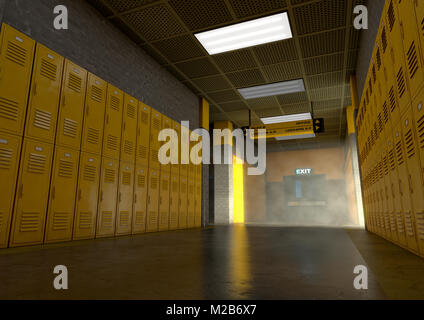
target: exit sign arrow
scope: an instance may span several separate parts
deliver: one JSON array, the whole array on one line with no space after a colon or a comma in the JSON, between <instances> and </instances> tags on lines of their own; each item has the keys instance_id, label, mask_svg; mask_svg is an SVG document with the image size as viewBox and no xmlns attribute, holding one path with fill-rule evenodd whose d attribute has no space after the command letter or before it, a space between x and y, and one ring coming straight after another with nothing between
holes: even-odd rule
<instances>
[{"instance_id":1,"label":"exit sign arrow","mask_svg":"<svg viewBox=\"0 0 424 320\"><path fill-rule=\"evenodd\" d=\"M324 123L324 119L322 118L315 118L313 124L314 122L314 132L317 133L323 133L325 130Z\"/></svg>"}]
</instances>

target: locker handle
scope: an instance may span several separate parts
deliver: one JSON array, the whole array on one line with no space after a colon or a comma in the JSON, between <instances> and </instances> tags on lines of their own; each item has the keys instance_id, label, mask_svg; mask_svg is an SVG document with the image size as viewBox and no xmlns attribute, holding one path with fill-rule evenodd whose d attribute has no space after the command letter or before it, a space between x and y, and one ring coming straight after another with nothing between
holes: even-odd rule
<instances>
[{"instance_id":1,"label":"locker handle","mask_svg":"<svg viewBox=\"0 0 424 320\"><path fill-rule=\"evenodd\" d=\"M409 185L410 193L412 194L414 193L412 181L412 176L410 174L408 175Z\"/></svg>"},{"instance_id":2,"label":"locker handle","mask_svg":"<svg viewBox=\"0 0 424 320\"><path fill-rule=\"evenodd\" d=\"M79 202L82 198L82 191L83 190L79 189L78 198Z\"/></svg>"}]
</instances>

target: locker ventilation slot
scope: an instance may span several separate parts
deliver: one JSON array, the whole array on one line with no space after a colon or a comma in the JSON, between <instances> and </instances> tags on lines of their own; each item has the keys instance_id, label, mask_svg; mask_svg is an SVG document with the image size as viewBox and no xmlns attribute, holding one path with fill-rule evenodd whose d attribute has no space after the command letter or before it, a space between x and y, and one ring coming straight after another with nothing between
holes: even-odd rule
<instances>
[{"instance_id":1,"label":"locker ventilation slot","mask_svg":"<svg viewBox=\"0 0 424 320\"><path fill-rule=\"evenodd\" d=\"M23 67L25 66L26 61L27 51L26 49L19 46L10 41L9 40L6 54L6 58L11 61Z\"/></svg>"},{"instance_id":2,"label":"locker ventilation slot","mask_svg":"<svg viewBox=\"0 0 424 320\"><path fill-rule=\"evenodd\" d=\"M40 74L45 77L53 81L56 81L57 70L57 66L48 61L44 59L42 59L41 64Z\"/></svg>"},{"instance_id":3,"label":"locker ventilation slot","mask_svg":"<svg viewBox=\"0 0 424 320\"><path fill-rule=\"evenodd\" d=\"M95 166L87 165L84 166L83 176L85 181L91 182L95 182L96 178L96 171L97 171Z\"/></svg>"},{"instance_id":4,"label":"locker ventilation slot","mask_svg":"<svg viewBox=\"0 0 424 320\"><path fill-rule=\"evenodd\" d=\"M132 105L127 105L127 116L133 119L135 119L136 115L136 107Z\"/></svg>"},{"instance_id":5,"label":"locker ventilation slot","mask_svg":"<svg viewBox=\"0 0 424 320\"><path fill-rule=\"evenodd\" d=\"M151 184L150 186L152 190L153 190L157 189L158 183L158 179L156 178L151 178Z\"/></svg>"},{"instance_id":6,"label":"locker ventilation slot","mask_svg":"<svg viewBox=\"0 0 424 320\"><path fill-rule=\"evenodd\" d=\"M146 187L145 186L145 179L146 179L144 175L138 175L138 186L142 188Z\"/></svg>"},{"instance_id":7,"label":"locker ventilation slot","mask_svg":"<svg viewBox=\"0 0 424 320\"><path fill-rule=\"evenodd\" d=\"M383 53L387 52L386 51L388 42L387 41L387 35L385 27L384 29L383 27L381 39L383 48Z\"/></svg>"},{"instance_id":8,"label":"locker ventilation slot","mask_svg":"<svg viewBox=\"0 0 424 320\"><path fill-rule=\"evenodd\" d=\"M160 123L159 119L156 119L156 117L153 121L153 128L156 130L160 130Z\"/></svg>"},{"instance_id":9,"label":"locker ventilation slot","mask_svg":"<svg viewBox=\"0 0 424 320\"><path fill-rule=\"evenodd\" d=\"M9 149L0 149L0 169L7 170L11 168L11 164L13 153L13 151Z\"/></svg>"},{"instance_id":10,"label":"locker ventilation slot","mask_svg":"<svg viewBox=\"0 0 424 320\"><path fill-rule=\"evenodd\" d=\"M60 160L59 165L59 176L65 178L72 178L73 174L73 163L69 161L64 160Z\"/></svg>"},{"instance_id":11,"label":"locker ventilation slot","mask_svg":"<svg viewBox=\"0 0 424 320\"><path fill-rule=\"evenodd\" d=\"M386 100L383 105L383 111L384 119L384 123L387 124L389 120L389 115L388 108Z\"/></svg>"},{"instance_id":12,"label":"locker ventilation slot","mask_svg":"<svg viewBox=\"0 0 424 320\"><path fill-rule=\"evenodd\" d=\"M415 75L418 70L418 60L415 42L413 42L407 53L408 64L410 79L413 79Z\"/></svg>"},{"instance_id":13,"label":"locker ventilation slot","mask_svg":"<svg viewBox=\"0 0 424 320\"><path fill-rule=\"evenodd\" d=\"M375 65L373 65L372 72L373 80L375 84L377 78Z\"/></svg>"},{"instance_id":14,"label":"locker ventilation slot","mask_svg":"<svg viewBox=\"0 0 424 320\"><path fill-rule=\"evenodd\" d=\"M396 150L398 166L401 166L404 162L403 156L403 152L401 144L401 141L399 141L396 145Z\"/></svg>"},{"instance_id":15,"label":"locker ventilation slot","mask_svg":"<svg viewBox=\"0 0 424 320\"><path fill-rule=\"evenodd\" d=\"M388 19L390 28L390 31L392 31L395 23L395 14L394 10L393 1L390 2L392 3L390 3L387 15L388 15Z\"/></svg>"},{"instance_id":16,"label":"locker ventilation slot","mask_svg":"<svg viewBox=\"0 0 424 320\"><path fill-rule=\"evenodd\" d=\"M69 81L68 85L69 89L70 89L78 93L80 93L82 84L82 80L81 78L74 75L75 74L70 73L69 76Z\"/></svg>"},{"instance_id":17,"label":"locker ventilation slot","mask_svg":"<svg viewBox=\"0 0 424 320\"><path fill-rule=\"evenodd\" d=\"M414 237L415 233L414 232L412 220L411 215L411 213L409 212L405 214L405 219L406 233L408 237Z\"/></svg>"},{"instance_id":18,"label":"locker ventilation slot","mask_svg":"<svg viewBox=\"0 0 424 320\"><path fill-rule=\"evenodd\" d=\"M142 112L141 115L141 122L145 124L148 124L148 113L146 112Z\"/></svg>"},{"instance_id":19,"label":"locker ventilation slot","mask_svg":"<svg viewBox=\"0 0 424 320\"><path fill-rule=\"evenodd\" d=\"M127 211L121 211L120 214L120 219L119 224L124 227L129 225L129 212Z\"/></svg>"},{"instance_id":20,"label":"locker ventilation slot","mask_svg":"<svg viewBox=\"0 0 424 320\"><path fill-rule=\"evenodd\" d=\"M73 138L75 138L77 134L78 123L75 121L67 118L66 117L64 121L63 134L66 136Z\"/></svg>"},{"instance_id":21,"label":"locker ventilation slot","mask_svg":"<svg viewBox=\"0 0 424 320\"><path fill-rule=\"evenodd\" d=\"M381 67L381 58L380 49L377 49L376 57L377 63L377 67L379 71Z\"/></svg>"},{"instance_id":22,"label":"locker ventilation slot","mask_svg":"<svg viewBox=\"0 0 424 320\"><path fill-rule=\"evenodd\" d=\"M34 122L34 126L41 129L46 130L50 130L51 124L51 117L52 117L51 113L43 110L37 109L35 111Z\"/></svg>"},{"instance_id":23,"label":"locker ventilation slot","mask_svg":"<svg viewBox=\"0 0 424 320\"><path fill-rule=\"evenodd\" d=\"M418 128L419 144L421 149L424 149L424 114L418 121Z\"/></svg>"},{"instance_id":24,"label":"locker ventilation slot","mask_svg":"<svg viewBox=\"0 0 424 320\"><path fill-rule=\"evenodd\" d=\"M147 159L147 147L145 146L141 146L143 145L139 146L139 157L142 159Z\"/></svg>"},{"instance_id":25,"label":"locker ventilation slot","mask_svg":"<svg viewBox=\"0 0 424 320\"><path fill-rule=\"evenodd\" d=\"M415 154L414 140L413 137L412 129L411 129L406 133L405 137L405 141L406 151L408 158L412 158Z\"/></svg>"},{"instance_id":26,"label":"locker ventilation slot","mask_svg":"<svg viewBox=\"0 0 424 320\"><path fill-rule=\"evenodd\" d=\"M92 213L90 212L82 212L80 213L79 222L79 229L91 229L92 225Z\"/></svg>"},{"instance_id":27,"label":"locker ventilation slot","mask_svg":"<svg viewBox=\"0 0 424 320\"><path fill-rule=\"evenodd\" d=\"M31 153L29 158L28 167L28 172L30 173L39 174L43 174L45 170L46 160L46 156L44 155L35 154Z\"/></svg>"},{"instance_id":28,"label":"locker ventilation slot","mask_svg":"<svg viewBox=\"0 0 424 320\"><path fill-rule=\"evenodd\" d=\"M125 153L130 155L132 154L134 149L133 142L126 140L125 139L124 146L124 151Z\"/></svg>"},{"instance_id":29,"label":"locker ventilation slot","mask_svg":"<svg viewBox=\"0 0 424 320\"><path fill-rule=\"evenodd\" d=\"M402 98L404 94L406 91L406 87L404 75L403 71L403 67L402 69L401 67L397 75L397 81L399 97Z\"/></svg>"},{"instance_id":30,"label":"locker ventilation slot","mask_svg":"<svg viewBox=\"0 0 424 320\"><path fill-rule=\"evenodd\" d=\"M138 211L136 212L135 221L135 225L144 225L145 223L145 215L144 211Z\"/></svg>"},{"instance_id":31,"label":"locker ventilation slot","mask_svg":"<svg viewBox=\"0 0 424 320\"><path fill-rule=\"evenodd\" d=\"M99 88L93 85L91 89L91 96L92 100L96 101L101 103L103 100L103 91Z\"/></svg>"},{"instance_id":32,"label":"locker ventilation slot","mask_svg":"<svg viewBox=\"0 0 424 320\"><path fill-rule=\"evenodd\" d=\"M397 102L394 91L394 90L393 86L390 90L389 94L390 104L391 112L393 113L395 110L397 106Z\"/></svg>"},{"instance_id":33,"label":"locker ventilation slot","mask_svg":"<svg viewBox=\"0 0 424 320\"><path fill-rule=\"evenodd\" d=\"M110 105L112 109L119 112L120 110L120 100L117 98L113 96L111 97L111 101Z\"/></svg>"},{"instance_id":34,"label":"locker ventilation slot","mask_svg":"<svg viewBox=\"0 0 424 320\"><path fill-rule=\"evenodd\" d=\"M99 142L100 131L96 129L92 128L89 127L87 133L87 142L94 145L97 145Z\"/></svg>"},{"instance_id":35,"label":"locker ventilation slot","mask_svg":"<svg viewBox=\"0 0 424 320\"><path fill-rule=\"evenodd\" d=\"M424 241L424 213L422 212L418 213L416 213L416 222L417 226L418 236L420 240Z\"/></svg>"},{"instance_id":36,"label":"locker ventilation slot","mask_svg":"<svg viewBox=\"0 0 424 320\"><path fill-rule=\"evenodd\" d=\"M105 169L105 182L108 183L114 183L115 181L115 170L111 169Z\"/></svg>"},{"instance_id":37,"label":"locker ventilation slot","mask_svg":"<svg viewBox=\"0 0 424 320\"><path fill-rule=\"evenodd\" d=\"M381 134L383 130L383 125L382 116L380 112L378 115L378 126L379 134Z\"/></svg>"},{"instance_id":38,"label":"locker ventilation slot","mask_svg":"<svg viewBox=\"0 0 424 320\"><path fill-rule=\"evenodd\" d=\"M157 150L153 150L152 148L151 153L151 158L152 162L156 163L160 162L158 160L158 152Z\"/></svg>"},{"instance_id":39,"label":"locker ventilation slot","mask_svg":"<svg viewBox=\"0 0 424 320\"><path fill-rule=\"evenodd\" d=\"M39 230L40 218L40 213L28 212L23 212L20 223L20 227L19 228L20 232L35 232Z\"/></svg>"},{"instance_id":40,"label":"locker ventilation slot","mask_svg":"<svg viewBox=\"0 0 424 320\"><path fill-rule=\"evenodd\" d=\"M112 228L112 212L110 211L103 211L102 214L102 227L105 228Z\"/></svg>"},{"instance_id":41,"label":"locker ventilation slot","mask_svg":"<svg viewBox=\"0 0 424 320\"><path fill-rule=\"evenodd\" d=\"M115 150L115 152L118 148L118 138L116 136L112 135L109 134L107 140L107 148L111 150Z\"/></svg>"},{"instance_id":42,"label":"locker ventilation slot","mask_svg":"<svg viewBox=\"0 0 424 320\"><path fill-rule=\"evenodd\" d=\"M70 214L68 213L64 213L56 212L55 214L54 212L53 223L53 231L57 231L66 230L68 229L69 223Z\"/></svg>"},{"instance_id":43,"label":"locker ventilation slot","mask_svg":"<svg viewBox=\"0 0 424 320\"><path fill-rule=\"evenodd\" d=\"M131 185L131 173L125 172L124 172L122 177L122 181L123 185Z\"/></svg>"},{"instance_id":44,"label":"locker ventilation slot","mask_svg":"<svg viewBox=\"0 0 424 320\"><path fill-rule=\"evenodd\" d=\"M401 214L397 214L397 229L399 233L403 234L405 231L404 226L403 219Z\"/></svg>"},{"instance_id":45,"label":"locker ventilation slot","mask_svg":"<svg viewBox=\"0 0 424 320\"><path fill-rule=\"evenodd\" d=\"M149 220L149 224L152 226L156 226L157 224L157 219L156 212L152 211L150 212L149 213L150 218Z\"/></svg>"},{"instance_id":46,"label":"locker ventilation slot","mask_svg":"<svg viewBox=\"0 0 424 320\"><path fill-rule=\"evenodd\" d=\"M6 98L0 97L0 117L9 120L14 121L18 121L19 103L16 102Z\"/></svg>"}]
</instances>

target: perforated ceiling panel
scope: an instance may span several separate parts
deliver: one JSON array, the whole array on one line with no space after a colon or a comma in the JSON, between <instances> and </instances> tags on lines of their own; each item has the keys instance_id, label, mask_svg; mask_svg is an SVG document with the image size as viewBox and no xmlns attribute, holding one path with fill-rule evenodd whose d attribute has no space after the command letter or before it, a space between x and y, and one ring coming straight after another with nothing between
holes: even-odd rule
<instances>
[{"instance_id":1,"label":"perforated ceiling panel","mask_svg":"<svg viewBox=\"0 0 424 320\"><path fill-rule=\"evenodd\" d=\"M316 115L328 119L329 124L323 137L339 141L345 133L346 120L343 109L351 103L349 84L349 77L356 67L357 55L360 32L352 27L353 5L366 4L366 0L170 0L86 0L91 4L149 54L196 94L209 100L211 105L211 119L232 120L237 127L248 123L248 109L252 110L252 121L259 121L259 116L270 116L312 111ZM288 12L294 38L216 55L210 57L195 37L194 33L208 30L281 12ZM238 92L239 88L291 80L304 79L306 92L283 96L262 98L245 101ZM315 139L318 146L320 138ZM312 142L303 145L311 146Z\"/></svg>"}]
</instances>

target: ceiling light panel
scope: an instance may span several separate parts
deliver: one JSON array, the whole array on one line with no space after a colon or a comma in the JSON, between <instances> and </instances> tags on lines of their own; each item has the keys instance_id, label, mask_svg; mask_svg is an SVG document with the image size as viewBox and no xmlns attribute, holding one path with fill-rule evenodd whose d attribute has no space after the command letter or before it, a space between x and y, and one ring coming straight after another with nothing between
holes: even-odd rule
<instances>
[{"instance_id":1,"label":"ceiling light panel","mask_svg":"<svg viewBox=\"0 0 424 320\"><path fill-rule=\"evenodd\" d=\"M265 124L271 124L282 123L299 121L310 120L312 119L311 113L304 113L300 114L296 114L283 116L269 117L265 118L261 118L261 121Z\"/></svg>"},{"instance_id":2,"label":"ceiling light panel","mask_svg":"<svg viewBox=\"0 0 424 320\"><path fill-rule=\"evenodd\" d=\"M200 33L195 34L196 37L210 55L222 53L263 44L292 38L292 32L287 12L278 14L245 22Z\"/></svg>"},{"instance_id":3,"label":"ceiling light panel","mask_svg":"<svg viewBox=\"0 0 424 320\"><path fill-rule=\"evenodd\" d=\"M303 79L298 79L300 80L295 80L276 83L258 86L246 88L238 89L239 93L241 94L243 98L247 100L252 99L263 97L267 97L271 96L282 95L299 92L304 92L305 90Z\"/></svg>"}]
</instances>

